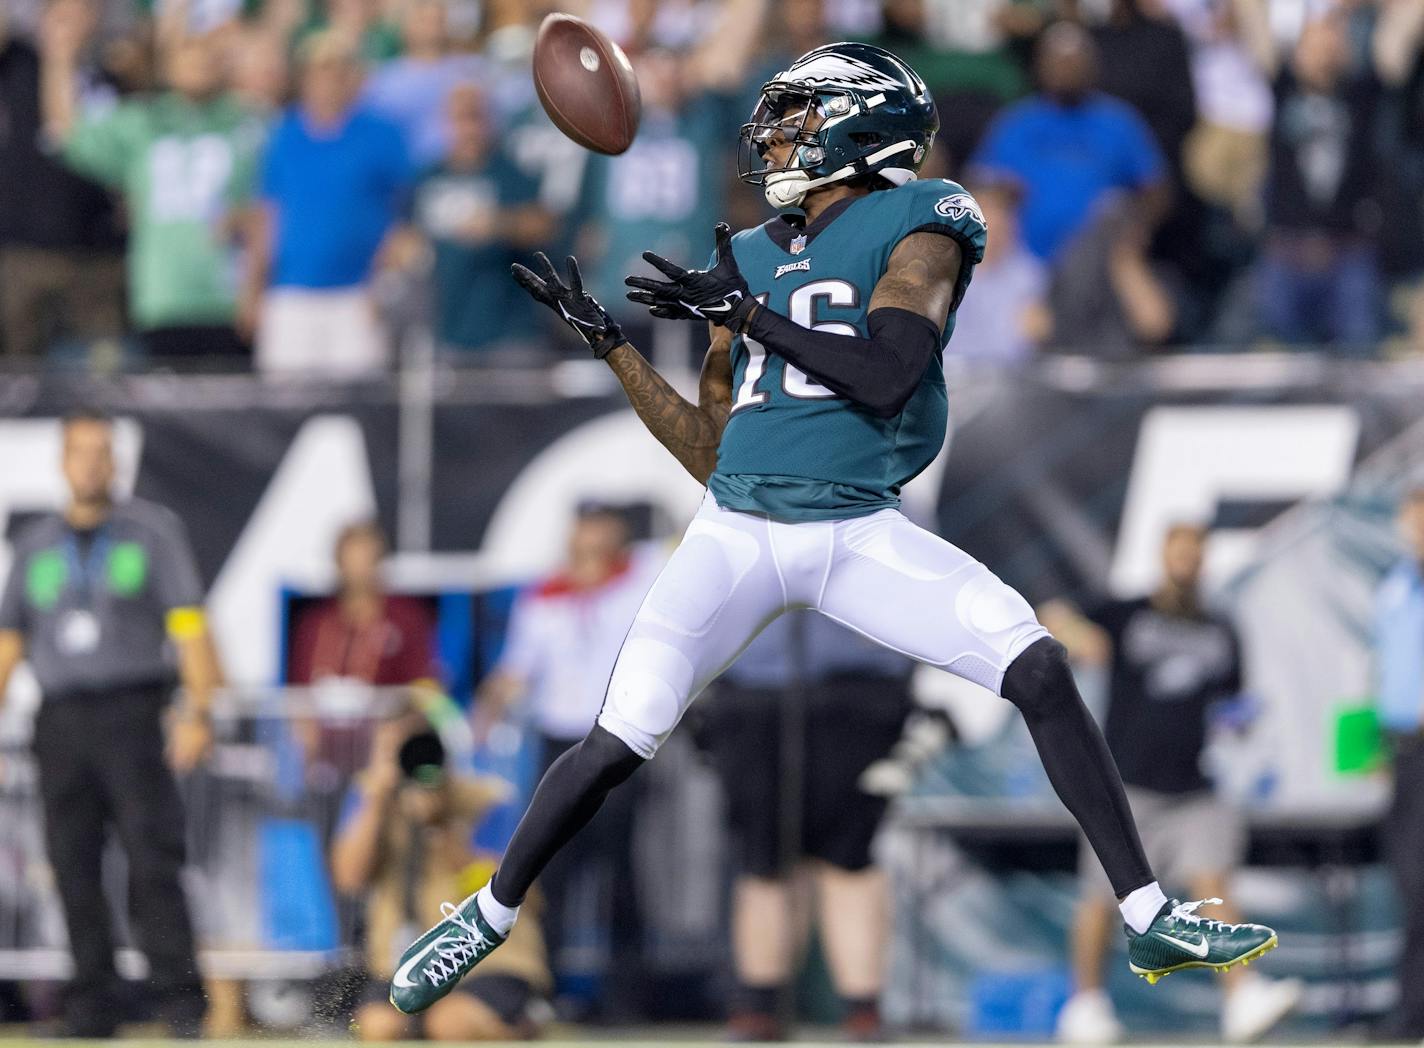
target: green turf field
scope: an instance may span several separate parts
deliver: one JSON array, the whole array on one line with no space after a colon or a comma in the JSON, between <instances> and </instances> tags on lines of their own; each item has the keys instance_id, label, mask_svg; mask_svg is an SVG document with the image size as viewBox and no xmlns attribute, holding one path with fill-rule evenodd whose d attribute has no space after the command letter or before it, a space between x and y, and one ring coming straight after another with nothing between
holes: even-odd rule
<instances>
[{"instance_id":1,"label":"green turf field","mask_svg":"<svg viewBox=\"0 0 1424 1048\"><path fill-rule=\"evenodd\" d=\"M718 1038L718 1030L703 1027L692 1029L673 1027L646 1027L633 1030L611 1028L591 1031L574 1039L551 1038L532 1042L509 1042L509 1046L534 1044L542 1048L571 1048L593 1044L617 1044L640 1048L644 1046L676 1045L680 1048L725 1048L726 1042ZM303 1039L273 1036L265 1039L215 1040L208 1043L225 1048L277 1048L284 1045L355 1045L350 1039ZM977 1045L945 1038L924 1035L886 1045L893 1048L895 1043L922 1048L926 1045L952 1045L956 1048L1044 1048L1045 1041L1022 1045L1006 1042ZM65 1046L119 1044L126 1048L182 1048L195 1042L158 1039L123 1038L113 1041L64 1041ZM830 1048L847 1044L831 1035L809 1030L806 1036L793 1042L803 1048ZM1210 1042L1183 1042L1160 1044L1126 1042L1136 1048L1215 1048ZM34 1048L36 1044L55 1043L22 1038L0 1038L0 1048ZM1298 1048L1321 1048L1325 1041ZM397 1042L402 1045L429 1044L433 1042ZM1289 1045L1273 1044L1272 1048L1293 1048Z\"/></svg>"}]
</instances>

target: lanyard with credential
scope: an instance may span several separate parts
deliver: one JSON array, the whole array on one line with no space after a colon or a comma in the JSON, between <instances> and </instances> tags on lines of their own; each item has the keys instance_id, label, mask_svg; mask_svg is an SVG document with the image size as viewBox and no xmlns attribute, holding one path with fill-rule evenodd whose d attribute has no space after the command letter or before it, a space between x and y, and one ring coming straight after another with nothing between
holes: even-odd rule
<instances>
[{"instance_id":1,"label":"lanyard with credential","mask_svg":"<svg viewBox=\"0 0 1424 1048\"><path fill-rule=\"evenodd\" d=\"M68 568L75 588L81 598L86 604L92 601L95 580L102 575L108 551L108 540L104 530L101 526L95 533L90 543L87 557L81 557L78 537L71 531L67 538L64 549Z\"/></svg>"}]
</instances>

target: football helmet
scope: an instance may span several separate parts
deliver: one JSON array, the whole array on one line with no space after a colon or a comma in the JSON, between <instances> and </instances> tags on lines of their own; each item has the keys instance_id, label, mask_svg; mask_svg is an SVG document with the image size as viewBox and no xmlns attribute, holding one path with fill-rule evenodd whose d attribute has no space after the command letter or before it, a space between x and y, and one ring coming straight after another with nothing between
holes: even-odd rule
<instances>
[{"instance_id":1,"label":"football helmet","mask_svg":"<svg viewBox=\"0 0 1424 1048\"><path fill-rule=\"evenodd\" d=\"M874 173L898 186L916 178L939 126L936 108L925 83L909 66L890 52L864 43L844 42L826 45L806 53L764 85L750 121L742 126L739 139L738 175L744 182L761 186L768 202L777 209L798 206L811 189ZM784 167L768 169L764 163L769 148L783 139L794 147Z\"/></svg>"}]
</instances>

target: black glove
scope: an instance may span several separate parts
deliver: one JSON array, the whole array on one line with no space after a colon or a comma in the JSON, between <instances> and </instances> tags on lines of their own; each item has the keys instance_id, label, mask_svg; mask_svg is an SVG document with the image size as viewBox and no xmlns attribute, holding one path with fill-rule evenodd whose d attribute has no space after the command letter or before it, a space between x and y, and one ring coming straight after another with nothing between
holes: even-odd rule
<instances>
[{"instance_id":1,"label":"black glove","mask_svg":"<svg viewBox=\"0 0 1424 1048\"><path fill-rule=\"evenodd\" d=\"M634 289L626 294L629 300L648 306L652 316L671 319L706 320L739 333L757 304L735 261L731 244L731 229L725 222L716 225L716 262L710 269L688 271L652 252L644 252L643 258L670 279L666 282L638 276L625 277L625 284Z\"/></svg>"},{"instance_id":2,"label":"black glove","mask_svg":"<svg viewBox=\"0 0 1424 1048\"><path fill-rule=\"evenodd\" d=\"M510 267L513 277L535 300L549 307L587 343L596 358L603 359L616 347L628 341L618 324L595 299L584 290L577 260L572 256L567 256L568 284L564 284L545 253L536 252L534 258L542 274L537 274L517 262Z\"/></svg>"}]
</instances>

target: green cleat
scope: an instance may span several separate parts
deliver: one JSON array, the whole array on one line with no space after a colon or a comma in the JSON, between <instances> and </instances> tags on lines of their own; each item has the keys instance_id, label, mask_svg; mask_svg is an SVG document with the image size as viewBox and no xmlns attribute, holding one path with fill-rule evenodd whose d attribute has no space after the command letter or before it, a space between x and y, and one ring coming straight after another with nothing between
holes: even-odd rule
<instances>
[{"instance_id":1,"label":"green cleat","mask_svg":"<svg viewBox=\"0 0 1424 1048\"><path fill-rule=\"evenodd\" d=\"M392 1005L402 1013L413 1014L424 1010L449 993L464 975L506 940L487 923L480 911L472 894L458 905L442 903L441 910L445 918L414 941L402 955L400 964L391 981L389 999Z\"/></svg>"},{"instance_id":2,"label":"green cleat","mask_svg":"<svg viewBox=\"0 0 1424 1048\"><path fill-rule=\"evenodd\" d=\"M1194 968L1207 968L1222 972L1239 963L1245 965L1277 946L1278 938L1274 930L1258 924L1230 924L1201 917L1196 912L1202 905L1221 904L1220 898L1186 903L1171 900L1164 906L1146 932L1139 935L1130 928L1126 929L1129 941L1128 957L1131 970L1152 984L1171 972Z\"/></svg>"}]
</instances>

